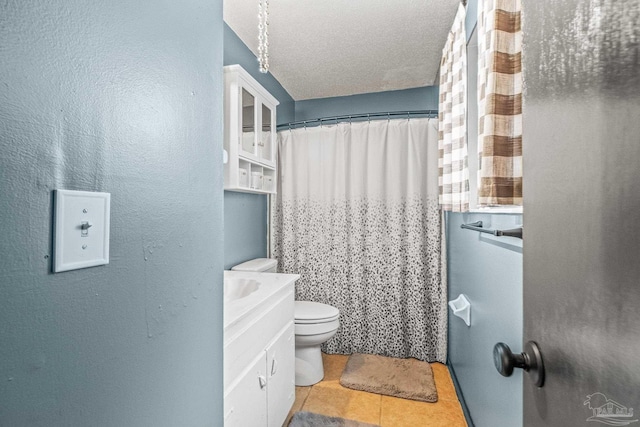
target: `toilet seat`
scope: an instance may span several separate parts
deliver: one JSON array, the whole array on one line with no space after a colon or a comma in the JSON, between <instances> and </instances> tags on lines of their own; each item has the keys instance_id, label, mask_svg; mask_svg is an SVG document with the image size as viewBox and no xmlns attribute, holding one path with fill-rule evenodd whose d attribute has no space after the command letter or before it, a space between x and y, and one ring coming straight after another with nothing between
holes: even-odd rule
<instances>
[{"instance_id":1,"label":"toilet seat","mask_svg":"<svg viewBox=\"0 0 640 427\"><path fill-rule=\"evenodd\" d=\"M339 318L339 310L336 308L326 304L308 301L295 301L294 316L296 324L312 324L329 323L335 321Z\"/></svg>"}]
</instances>

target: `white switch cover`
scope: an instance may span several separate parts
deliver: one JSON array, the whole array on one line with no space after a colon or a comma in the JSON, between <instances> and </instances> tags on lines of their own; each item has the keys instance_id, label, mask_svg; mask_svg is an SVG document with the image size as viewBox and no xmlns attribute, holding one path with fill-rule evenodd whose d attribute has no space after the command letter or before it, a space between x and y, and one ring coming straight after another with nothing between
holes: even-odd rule
<instances>
[{"instance_id":1,"label":"white switch cover","mask_svg":"<svg viewBox=\"0 0 640 427\"><path fill-rule=\"evenodd\" d=\"M54 255L53 272L60 272L107 264L109 263L110 194L106 193L65 190L55 190L54 201Z\"/></svg>"}]
</instances>

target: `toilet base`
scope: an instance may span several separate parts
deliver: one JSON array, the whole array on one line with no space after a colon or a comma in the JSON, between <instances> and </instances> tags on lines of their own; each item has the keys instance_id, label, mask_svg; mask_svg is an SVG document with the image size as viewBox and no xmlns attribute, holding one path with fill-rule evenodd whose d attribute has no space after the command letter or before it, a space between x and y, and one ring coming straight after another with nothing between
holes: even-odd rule
<instances>
[{"instance_id":1,"label":"toilet base","mask_svg":"<svg viewBox=\"0 0 640 427\"><path fill-rule=\"evenodd\" d=\"M295 386L310 386L319 382L324 378L324 370L320 345L304 346L302 347L296 346L295 353Z\"/></svg>"}]
</instances>

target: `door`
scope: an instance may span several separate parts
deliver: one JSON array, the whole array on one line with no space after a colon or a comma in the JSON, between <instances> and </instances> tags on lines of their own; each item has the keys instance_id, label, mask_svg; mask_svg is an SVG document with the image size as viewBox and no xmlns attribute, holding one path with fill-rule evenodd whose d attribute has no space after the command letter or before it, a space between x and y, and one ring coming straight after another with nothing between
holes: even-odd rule
<instances>
[{"instance_id":1,"label":"door","mask_svg":"<svg viewBox=\"0 0 640 427\"><path fill-rule=\"evenodd\" d=\"M640 55L638 44L640 37L640 6L638 0L562 0L523 1L524 53L523 57L525 89L523 113L524 203L524 341L534 340L539 344L545 365L546 379L543 388L534 387L529 374L524 376L524 426L640 425L640 373Z\"/></svg>"}]
</instances>

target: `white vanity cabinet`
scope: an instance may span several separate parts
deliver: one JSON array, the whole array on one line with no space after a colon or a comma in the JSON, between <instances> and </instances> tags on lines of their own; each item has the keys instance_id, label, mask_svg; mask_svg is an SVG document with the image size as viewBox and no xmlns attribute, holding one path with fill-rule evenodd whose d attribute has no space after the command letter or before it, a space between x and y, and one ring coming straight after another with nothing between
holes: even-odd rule
<instances>
[{"instance_id":1,"label":"white vanity cabinet","mask_svg":"<svg viewBox=\"0 0 640 427\"><path fill-rule=\"evenodd\" d=\"M276 106L280 103L248 73L239 65L224 66L225 89L224 100L224 147L228 154L228 160L224 168L224 188L228 190L268 194L276 192Z\"/></svg>"},{"instance_id":2,"label":"white vanity cabinet","mask_svg":"<svg viewBox=\"0 0 640 427\"><path fill-rule=\"evenodd\" d=\"M225 279L232 278L251 279L260 282L258 290L245 297L225 303L224 364L224 427L281 427L295 399L295 340L294 317L294 284L299 275L225 271Z\"/></svg>"},{"instance_id":3,"label":"white vanity cabinet","mask_svg":"<svg viewBox=\"0 0 640 427\"><path fill-rule=\"evenodd\" d=\"M259 352L231 387L225 396L225 427L237 426L242 427L260 426L281 427L295 399L294 377L292 367L295 363L295 351L294 324L290 323L279 333L271 344L264 350Z\"/></svg>"}]
</instances>

